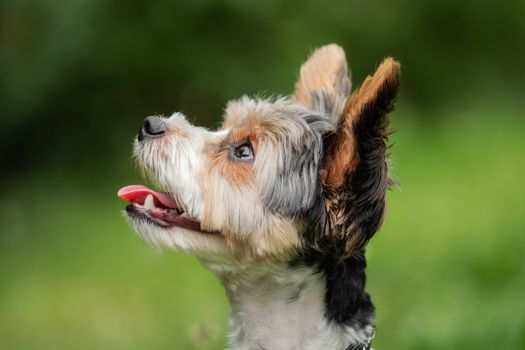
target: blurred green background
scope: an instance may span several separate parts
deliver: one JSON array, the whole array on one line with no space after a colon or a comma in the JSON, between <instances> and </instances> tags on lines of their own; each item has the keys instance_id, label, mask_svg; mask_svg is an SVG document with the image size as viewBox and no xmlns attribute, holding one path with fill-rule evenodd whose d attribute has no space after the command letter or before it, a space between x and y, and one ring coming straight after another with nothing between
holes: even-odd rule
<instances>
[{"instance_id":1,"label":"blurred green background","mask_svg":"<svg viewBox=\"0 0 525 350\"><path fill-rule=\"evenodd\" d=\"M132 140L144 116L182 111L198 124L215 127L227 100L261 91L289 95L301 64L312 48L335 41L346 49L355 87L388 54L402 61L403 73L399 104L391 120L396 129L391 166L402 187L389 193L389 213L384 227L369 245L368 287L377 306L378 328L374 346L379 349L525 349L525 152L525 1L504 0L491 2L442 0L286 1L197 0L193 1L1 0L0 5L0 149L2 161L0 203L0 349L223 349L228 308L220 283L193 259L180 253L158 252L135 237L120 215L124 205L115 195L120 186L142 182L130 159Z\"/></svg>"}]
</instances>

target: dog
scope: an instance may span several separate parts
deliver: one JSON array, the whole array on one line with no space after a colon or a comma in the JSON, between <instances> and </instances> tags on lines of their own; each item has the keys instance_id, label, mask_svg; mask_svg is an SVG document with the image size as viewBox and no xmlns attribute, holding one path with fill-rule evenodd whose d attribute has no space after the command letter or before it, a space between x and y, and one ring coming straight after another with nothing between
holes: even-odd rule
<instances>
[{"instance_id":1,"label":"dog","mask_svg":"<svg viewBox=\"0 0 525 350\"><path fill-rule=\"evenodd\" d=\"M125 213L134 230L152 245L189 252L221 280L232 310L229 326L229 346L231 350L250 349L267 350L370 349L375 330L375 311L369 295L365 290L365 246L381 225L384 217L386 192L391 182L388 170L388 137L391 133L387 115L393 110L400 80L400 64L392 58L386 58L353 94L345 54L341 47L331 43L314 51L300 69L299 77L292 96L266 99L243 97L227 104L222 125L216 132L190 124L182 113L175 113L168 118L153 116L145 118L134 143L134 156L141 169L159 185L159 192L137 184L122 188L117 195L129 202Z\"/></svg>"}]
</instances>

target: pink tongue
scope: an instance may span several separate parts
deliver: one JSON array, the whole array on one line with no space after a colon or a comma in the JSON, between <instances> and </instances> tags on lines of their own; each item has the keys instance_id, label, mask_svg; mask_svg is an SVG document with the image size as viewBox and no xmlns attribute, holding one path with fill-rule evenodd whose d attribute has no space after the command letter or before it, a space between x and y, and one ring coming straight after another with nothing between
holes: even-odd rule
<instances>
[{"instance_id":1,"label":"pink tongue","mask_svg":"<svg viewBox=\"0 0 525 350\"><path fill-rule=\"evenodd\" d=\"M131 185L122 188L118 191L117 195L121 198L127 201L138 204L143 205L146 197L150 194L154 197L155 204L159 205L159 204L172 209L178 209L177 203L171 195L166 192L156 192L144 186L140 185Z\"/></svg>"}]
</instances>

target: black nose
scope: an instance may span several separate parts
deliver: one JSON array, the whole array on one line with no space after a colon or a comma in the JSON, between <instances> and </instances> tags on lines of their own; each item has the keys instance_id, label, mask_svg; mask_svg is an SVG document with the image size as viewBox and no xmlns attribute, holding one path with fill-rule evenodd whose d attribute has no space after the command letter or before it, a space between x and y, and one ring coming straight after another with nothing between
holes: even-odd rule
<instances>
[{"instance_id":1,"label":"black nose","mask_svg":"<svg viewBox=\"0 0 525 350\"><path fill-rule=\"evenodd\" d=\"M160 117L150 116L145 118L143 123L139 131L138 136L138 140L141 141L146 137L159 136L165 133L166 129L164 121Z\"/></svg>"}]
</instances>

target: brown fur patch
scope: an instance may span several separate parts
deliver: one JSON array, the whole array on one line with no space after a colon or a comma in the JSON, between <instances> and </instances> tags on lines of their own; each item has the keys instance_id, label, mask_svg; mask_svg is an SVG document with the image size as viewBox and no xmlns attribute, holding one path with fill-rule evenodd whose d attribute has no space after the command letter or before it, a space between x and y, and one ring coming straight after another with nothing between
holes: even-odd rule
<instances>
[{"instance_id":1,"label":"brown fur patch","mask_svg":"<svg viewBox=\"0 0 525 350\"><path fill-rule=\"evenodd\" d=\"M256 152L259 138L258 135L260 132L260 128L257 124L254 118L248 118L244 124L242 128L234 128L229 134L225 142L229 144L237 144L245 141L249 141L253 148L255 154Z\"/></svg>"},{"instance_id":2,"label":"brown fur patch","mask_svg":"<svg viewBox=\"0 0 525 350\"><path fill-rule=\"evenodd\" d=\"M229 145L222 142L219 144L215 142L211 143L207 142L203 149L203 158L206 170L206 173L211 173L215 172L221 176L223 176L228 179L231 183L238 186L243 185L248 185L253 186L254 182L253 162L242 162L231 159L230 154L231 150Z\"/></svg>"},{"instance_id":3,"label":"brown fur patch","mask_svg":"<svg viewBox=\"0 0 525 350\"><path fill-rule=\"evenodd\" d=\"M356 149L355 139L353 129L357 120L362 114L364 109L368 108L374 103L381 91L389 86L398 85L400 76L400 64L392 58L386 58L377 69L373 76L368 76L358 90L354 92L346 104L344 111L344 120L337 135L334 138L327 150L327 163L324 181L325 186L332 188L338 188L343 185L345 176L351 172L355 165L359 161Z\"/></svg>"}]
</instances>

